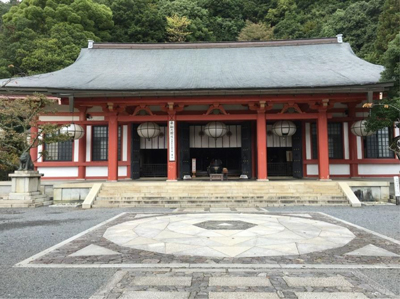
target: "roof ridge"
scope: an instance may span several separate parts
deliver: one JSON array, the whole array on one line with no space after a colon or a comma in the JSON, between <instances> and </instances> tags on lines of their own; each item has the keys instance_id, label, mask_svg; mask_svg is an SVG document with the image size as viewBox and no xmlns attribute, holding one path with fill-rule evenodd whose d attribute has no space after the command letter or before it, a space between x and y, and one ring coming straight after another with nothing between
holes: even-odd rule
<instances>
[{"instance_id":1,"label":"roof ridge","mask_svg":"<svg viewBox=\"0 0 400 299\"><path fill-rule=\"evenodd\" d=\"M288 40L255 41L218 42L207 42L185 43L92 43L92 49L191 49L214 48L238 48L261 47L291 46L326 44L334 44L338 43L336 36L331 38L306 39Z\"/></svg>"}]
</instances>

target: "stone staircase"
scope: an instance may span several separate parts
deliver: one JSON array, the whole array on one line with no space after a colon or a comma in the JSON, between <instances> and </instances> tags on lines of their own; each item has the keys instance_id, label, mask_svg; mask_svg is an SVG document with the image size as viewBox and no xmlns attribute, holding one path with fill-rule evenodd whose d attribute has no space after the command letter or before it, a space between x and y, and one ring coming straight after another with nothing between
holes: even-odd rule
<instances>
[{"instance_id":1,"label":"stone staircase","mask_svg":"<svg viewBox=\"0 0 400 299\"><path fill-rule=\"evenodd\" d=\"M178 182L131 182L103 183L93 203L93 207L164 207L175 208L240 207L256 207L298 205L350 205L348 199L337 182L301 181L260 182L252 181L226 182L180 181Z\"/></svg>"}]
</instances>

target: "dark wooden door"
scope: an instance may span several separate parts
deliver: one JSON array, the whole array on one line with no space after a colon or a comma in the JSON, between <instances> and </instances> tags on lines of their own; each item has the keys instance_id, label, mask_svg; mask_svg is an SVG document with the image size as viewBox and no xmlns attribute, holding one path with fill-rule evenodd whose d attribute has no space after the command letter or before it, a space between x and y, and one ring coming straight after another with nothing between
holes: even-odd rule
<instances>
[{"instance_id":1,"label":"dark wooden door","mask_svg":"<svg viewBox=\"0 0 400 299\"><path fill-rule=\"evenodd\" d=\"M138 125L137 124L133 124L132 128L131 149L131 178L134 179L139 179L140 177L140 137L137 132Z\"/></svg>"},{"instance_id":2,"label":"dark wooden door","mask_svg":"<svg viewBox=\"0 0 400 299\"><path fill-rule=\"evenodd\" d=\"M252 177L252 129L251 122L246 122L242 124L241 129L241 140L242 144L241 151L241 158L242 162L241 165L242 169L241 170L241 174L246 175L250 178Z\"/></svg>"},{"instance_id":3,"label":"dark wooden door","mask_svg":"<svg viewBox=\"0 0 400 299\"><path fill-rule=\"evenodd\" d=\"M303 145L302 140L302 124L301 122L297 122L295 123L297 128L296 132L292 137L292 148L293 170L293 177L298 178L302 178L303 176L303 160L302 149Z\"/></svg>"},{"instance_id":4,"label":"dark wooden door","mask_svg":"<svg viewBox=\"0 0 400 299\"><path fill-rule=\"evenodd\" d=\"M178 137L179 159L179 178L183 178L184 175L191 175L191 171L190 166L191 166L190 155L190 139L189 124L187 123L181 122L179 123L178 124Z\"/></svg>"}]
</instances>

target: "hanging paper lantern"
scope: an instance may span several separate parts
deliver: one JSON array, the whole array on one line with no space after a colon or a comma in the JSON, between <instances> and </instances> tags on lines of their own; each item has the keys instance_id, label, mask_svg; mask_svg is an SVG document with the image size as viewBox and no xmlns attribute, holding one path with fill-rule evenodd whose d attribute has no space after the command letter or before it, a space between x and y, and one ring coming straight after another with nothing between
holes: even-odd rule
<instances>
[{"instance_id":1,"label":"hanging paper lantern","mask_svg":"<svg viewBox=\"0 0 400 299\"><path fill-rule=\"evenodd\" d=\"M291 136L295 134L297 129L295 124L293 122L284 120L285 121L279 121L275 123L274 124L272 130L275 135L282 136Z\"/></svg>"},{"instance_id":2,"label":"hanging paper lantern","mask_svg":"<svg viewBox=\"0 0 400 299\"><path fill-rule=\"evenodd\" d=\"M351 131L354 135L363 137L372 135L376 132L372 131L367 131L366 128L366 120L362 120L355 122L351 127Z\"/></svg>"},{"instance_id":3,"label":"hanging paper lantern","mask_svg":"<svg viewBox=\"0 0 400 299\"><path fill-rule=\"evenodd\" d=\"M160 135L160 129L159 125L153 122L147 122L140 124L137 130L139 136L148 139L154 138Z\"/></svg>"},{"instance_id":4,"label":"hanging paper lantern","mask_svg":"<svg viewBox=\"0 0 400 299\"><path fill-rule=\"evenodd\" d=\"M205 127L204 133L208 136L214 138L219 138L223 136L228 132L227 127L224 123L220 122L209 122Z\"/></svg>"},{"instance_id":5,"label":"hanging paper lantern","mask_svg":"<svg viewBox=\"0 0 400 299\"><path fill-rule=\"evenodd\" d=\"M82 138L84 135L84 130L80 125L74 124L70 124L65 126L60 129L60 133L63 134L69 135L72 139L76 140Z\"/></svg>"}]
</instances>

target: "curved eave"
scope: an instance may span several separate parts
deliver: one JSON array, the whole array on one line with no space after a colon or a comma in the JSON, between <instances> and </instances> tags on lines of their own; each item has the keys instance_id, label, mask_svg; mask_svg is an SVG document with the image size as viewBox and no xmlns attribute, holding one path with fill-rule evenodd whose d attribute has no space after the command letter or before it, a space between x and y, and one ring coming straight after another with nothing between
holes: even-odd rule
<instances>
[{"instance_id":1,"label":"curved eave","mask_svg":"<svg viewBox=\"0 0 400 299\"><path fill-rule=\"evenodd\" d=\"M375 84L357 85L331 86L317 87L276 88L264 89L216 89L174 90L88 90L82 89L78 90L74 89L35 88L15 87L6 87L0 88L0 94L25 94L40 93L60 97L66 96L85 97L129 97L180 96L211 96L248 95L279 95L286 94L290 95L299 94L332 94L347 93L380 92L386 91L395 84L392 82L380 82Z\"/></svg>"}]
</instances>

